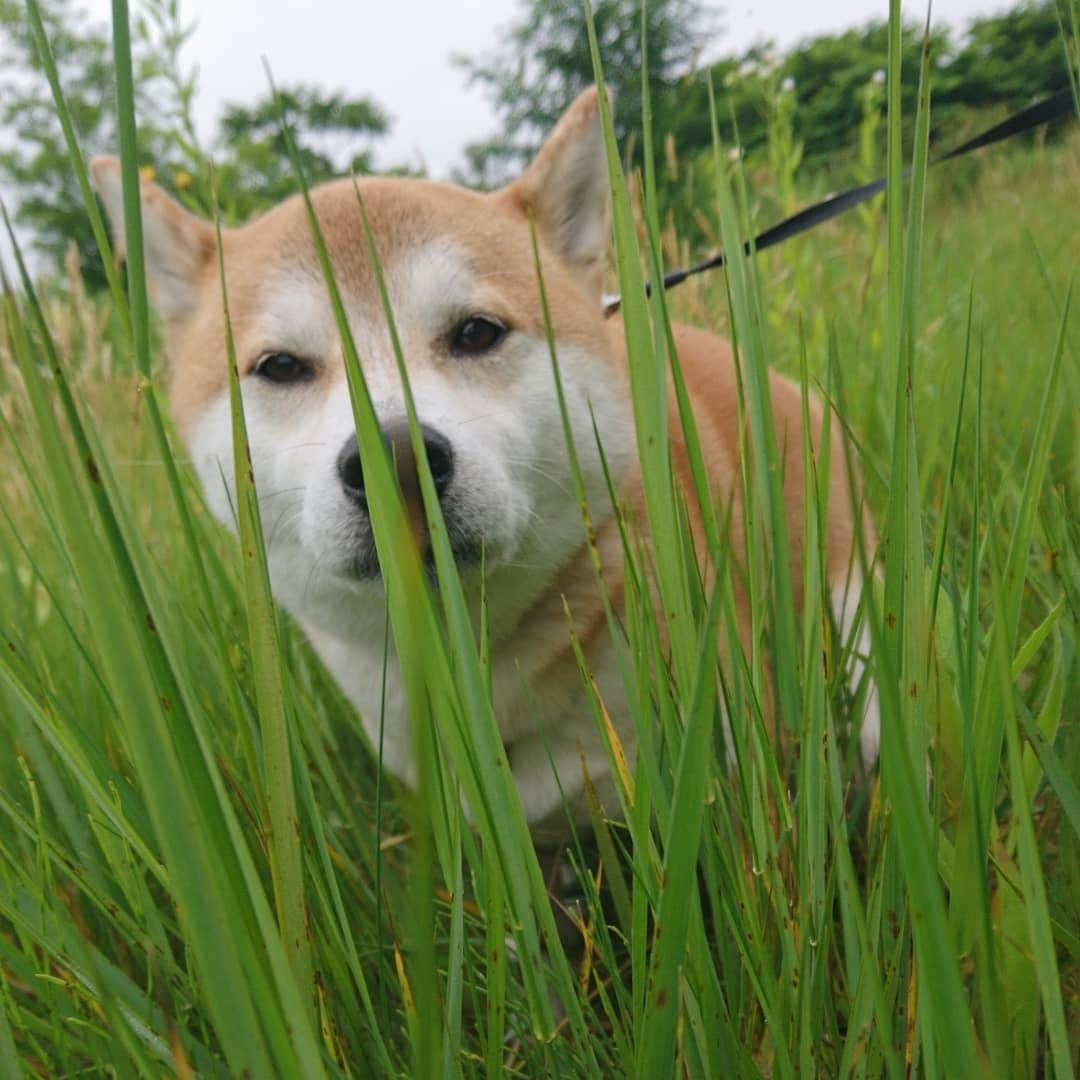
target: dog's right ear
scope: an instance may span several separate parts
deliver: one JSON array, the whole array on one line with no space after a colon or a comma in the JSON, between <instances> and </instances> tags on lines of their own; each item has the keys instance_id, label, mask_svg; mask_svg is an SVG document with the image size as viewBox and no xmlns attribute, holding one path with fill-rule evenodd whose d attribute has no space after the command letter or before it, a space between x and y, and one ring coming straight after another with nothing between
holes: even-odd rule
<instances>
[{"instance_id":1,"label":"dog's right ear","mask_svg":"<svg viewBox=\"0 0 1080 1080\"><path fill-rule=\"evenodd\" d=\"M602 291L609 237L609 182L597 88L591 87L580 94L567 110L533 161L519 178L502 191L501 197L510 199L522 209L534 215L539 233L548 244L576 273L586 292L599 303Z\"/></svg>"},{"instance_id":2,"label":"dog's right ear","mask_svg":"<svg viewBox=\"0 0 1080 1080\"><path fill-rule=\"evenodd\" d=\"M215 252L215 236L213 226L180 206L153 182L142 178L140 182L141 208L145 269L151 297L158 311L166 321L182 320L192 314L198 302L200 281ZM124 214L120 162L115 156L95 156L89 163L93 183L105 206L110 222L117 256L123 258L125 245Z\"/></svg>"}]
</instances>

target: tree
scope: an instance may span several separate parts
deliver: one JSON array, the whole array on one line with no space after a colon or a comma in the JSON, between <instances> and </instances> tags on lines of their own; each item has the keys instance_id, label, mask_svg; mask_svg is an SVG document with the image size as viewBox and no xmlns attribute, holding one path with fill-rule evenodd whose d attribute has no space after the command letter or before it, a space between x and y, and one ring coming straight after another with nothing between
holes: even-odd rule
<instances>
[{"instance_id":1,"label":"tree","mask_svg":"<svg viewBox=\"0 0 1080 1080\"><path fill-rule=\"evenodd\" d=\"M59 267L72 243L76 247L84 278L92 288L104 286L104 273L51 94L21 0L0 0L0 184L15 197L15 219L46 266ZM192 114L196 75L181 70L180 53L195 29L181 20L178 0L143 0L132 25L140 165L188 205L206 215L212 212L207 150L200 145ZM43 22L83 157L117 151L115 85L110 32L88 18L75 0L39 0ZM253 105L226 105L212 146L226 221L243 220L297 189L279 129L279 106L268 93ZM388 130L389 116L371 100L326 92L310 85L281 89L279 101L293 133L307 179L314 184L332 176L371 170L370 142Z\"/></svg>"},{"instance_id":2,"label":"tree","mask_svg":"<svg viewBox=\"0 0 1080 1080\"><path fill-rule=\"evenodd\" d=\"M341 93L328 93L316 87L300 85L279 90L277 100L269 93L252 105L226 105L219 123L216 160L219 193L227 218L240 221L297 191L296 179L281 130L282 115L288 124L305 178L310 185L341 175L370 173L373 169L371 142L389 131L390 121L386 112L369 98L350 98Z\"/></svg>"},{"instance_id":3,"label":"tree","mask_svg":"<svg viewBox=\"0 0 1080 1080\"><path fill-rule=\"evenodd\" d=\"M22 3L17 0L0 0L0 127L4 132L4 147L0 154L0 181L16 196L15 221L27 230L38 253L59 263L71 243L75 243L83 269L93 278L101 276L94 243L56 113ZM114 106L111 53L107 34L101 27L90 22L71 0L49 0L41 5L43 19L69 103L73 123L81 145L88 154L105 149L113 142Z\"/></svg>"},{"instance_id":4,"label":"tree","mask_svg":"<svg viewBox=\"0 0 1080 1080\"><path fill-rule=\"evenodd\" d=\"M711 65L708 73L716 92L718 128L726 146L736 142L754 165L768 154L769 124L781 99L776 90L787 85L786 100L793 100L792 132L802 145L804 165L833 187L868 178L857 170L855 148L861 128L867 91L875 80L884 77L888 38L888 24L878 21L855 29L806 40L781 57L768 45L756 45L739 57L724 59ZM954 35L948 28L932 29L930 42L932 117L932 139L951 146L991 120L984 111L1017 108L1068 84L1066 56L1054 0L1043 0L973 22L964 34ZM711 122L707 79L696 73L658 94L653 104L657 139L671 136L679 163L696 162L707 173L711 156ZM672 211L689 240L701 239L695 224L711 196L709 190L695 191L682 181L667 185L660 174L661 209ZM905 131L911 132L916 108L923 26L911 23L903 29L901 99ZM882 112L885 96L877 95Z\"/></svg>"},{"instance_id":5,"label":"tree","mask_svg":"<svg viewBox=\"0 0 1080 1080\"><path fill-rule=\"evenodd\" d=\"M467 146L468 181L485 187L504 180L513 169L528 160L574 97L595 81L583 11L579 0L533 0L522 18L506 31L498 49L486 58L454 57L455 61L468 72L470 82L487 88L502 124L502 130L487 141ZM614 97L614 124L621 143L641 127L641 6L639 0L597 0L592 9L606 82ZM694 62L711 30L700 0L655 0L646 6L647 75L654 90L672 85Z\"/></svg>"},{"instance_id":6,"label":"tree","mask_svg":"<svg viewBox=\"0 0 1080 1080\"><path fill-rule=\"evenodd\" d=\"M936 101L972 108L982 108L995 104L1015 109L1030 103L1035 98L1047 95L1068 84L1068 62L1060 17L1067 31L1069 19L1064 5L1060 8L1051 0L1040 3L1024 3L1002 14L978 19L972 22L960 47L951 55L945 54L937 80Z\"/></svg>"},{"instance_id":7,"label":"tree","mask_svg":"<svg viewBox=\"0 0 1080 1080\"><path fill-rule=\"evenodd\" d=\"M0 147L0 181L15 197L14 221L29 235L30 245L47 266L59 267L71 245L76 249L83 276L91 287L104 286L104 273L43 64L21 0L0 0ZM186 112L194 89L194 76L183 79L176 60L193 27L180 21L179 0L143 0L132 26L132 58L141 165L166 172L178 170L191 149L178 115ZM117 151L115 80L110 29L90 19L74 0L37 0L43 26L82 156Z\"/></svg>"}]
</instances>

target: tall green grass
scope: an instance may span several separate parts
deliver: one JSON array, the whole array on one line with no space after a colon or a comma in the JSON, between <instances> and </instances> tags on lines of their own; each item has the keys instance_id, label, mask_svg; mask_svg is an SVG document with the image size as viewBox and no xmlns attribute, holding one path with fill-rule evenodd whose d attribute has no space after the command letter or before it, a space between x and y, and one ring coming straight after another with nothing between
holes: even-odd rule
<instances>
[{"instance_id":1,"label":"tall green grass","mask_svg":"<svg viewBox=\"0 0 1080 1080\"><path fill-rule=\"evenodd\" d=\"M18 288L4 288L0 359L0 613L0 1075L502 1075L1072 1075L1077 1049L1079 860L1077 421L1080 345L1070 299L1076 265L1077 140L988 159L974 192L957 198L925 171L933 65L924 57L914 147L903 147L898 103L899 9L892 11L885 222L838 223L765 258L738 254L753 229L754 186L716 141L717 231L732 258L725 273L667 296L643 288L663 267L669 236L657 217L650 143L640 184L624 175L603 96L618 279L649 520L619 515L626 583L624 609L606 608L640 748L633 771L608 739L622 811L611 821L594 801L593 838L574 837L566 857L577 873L583 956L566 955L499 740L487 680L485 621L458 580L424 453L416 453L440 587L432 591L414 546L314 214L310 217L345 347L346 367L386 582L388 627L407 685L421 783L411 794L383 775L351 709L269 595L262 533L272 528L250 478L234 358L230 363L239 545L210 522L166 419L144 285L126 3L113 3L126 221L126 294L117 275L112 301L44 296L20 264ZM801 528L784 519L766 376L774 362L834 405L884 543L858 557L882 582L863 602L884 721L881 772L864 777L850 733L867 688L844 685L845 642L829 618L822 546L830 463L801 446L810 495ZM670 329L679 315L719 327L736 343L747 450L742 480L750 558L744 567L729 555L725 506L713 504ZM755 615L746 652L735 629L732 575L744 575ZM686 438L695 488L673 481L668 438ZM27 2L62 120L67 113L33 0ZM585 706L605 733L605 713L579 649ZM708 551L695 551L687 511L702 511ZM787 565L800 549L806 580L797 598ZM554 394L561 394L558 343L550 337ZM669 380L683 432L669 431ZM611 572L594 552L601 596ZM73 169L86 176L72 133ZM109 317L104 345L90 336Z\"/></svg>"}]
</instances>

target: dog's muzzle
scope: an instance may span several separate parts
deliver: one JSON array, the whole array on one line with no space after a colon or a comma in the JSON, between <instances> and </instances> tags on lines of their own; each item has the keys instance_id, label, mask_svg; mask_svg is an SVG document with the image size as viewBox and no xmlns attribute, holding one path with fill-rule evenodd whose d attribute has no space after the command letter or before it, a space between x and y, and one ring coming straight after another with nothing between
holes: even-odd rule
<instances>
[{"instance_id":1,"label":"dog's muzzle","mask_svg":"<svg viewBox=\"0 0 1080 1080\"><path fill-rule=\"evenodd\" d=\"M389 449L407 509L411 517L414 503L422 518L423 509L417 467L407 422L402 421L381 429L383 437ZM441 502L451 484L454 471L454 456L449 440L439 432L422 424L420 430L427 459L437 493ZM348 499L366 513L368 509L364 471L356 438L351 436L342 448L337 459L337 469L343 492Z\"/></svg>"}]
</instances>

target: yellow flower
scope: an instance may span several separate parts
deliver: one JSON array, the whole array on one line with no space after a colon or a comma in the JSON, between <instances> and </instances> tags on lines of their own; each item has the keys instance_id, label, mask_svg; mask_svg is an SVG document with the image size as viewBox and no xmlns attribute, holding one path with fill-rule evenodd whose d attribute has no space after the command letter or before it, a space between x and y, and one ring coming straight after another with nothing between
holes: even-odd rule
<instances>
[{"instance_id":1,"label":"yellow flower","mask_svg":"<svg viewBox=\"0 0 1080 1080\"><path fill-rule=\"evenodd\" d=\"M157 175L153 165L148 164L140 167L139 174L142 179L149 181L153 181Z\"/></svg>"},{"instance_id":2,"label":"yellow flower","mask_svg":"<svg viewBox=\"0 0 1080 1080\"><path fill-rule=\"evenodd\" d=\"M185 170L180 170L176 175L174 179L176 188L180 190L187 190L192 186L193 180L192 175Z\"/></svg>"}]
</instances>

